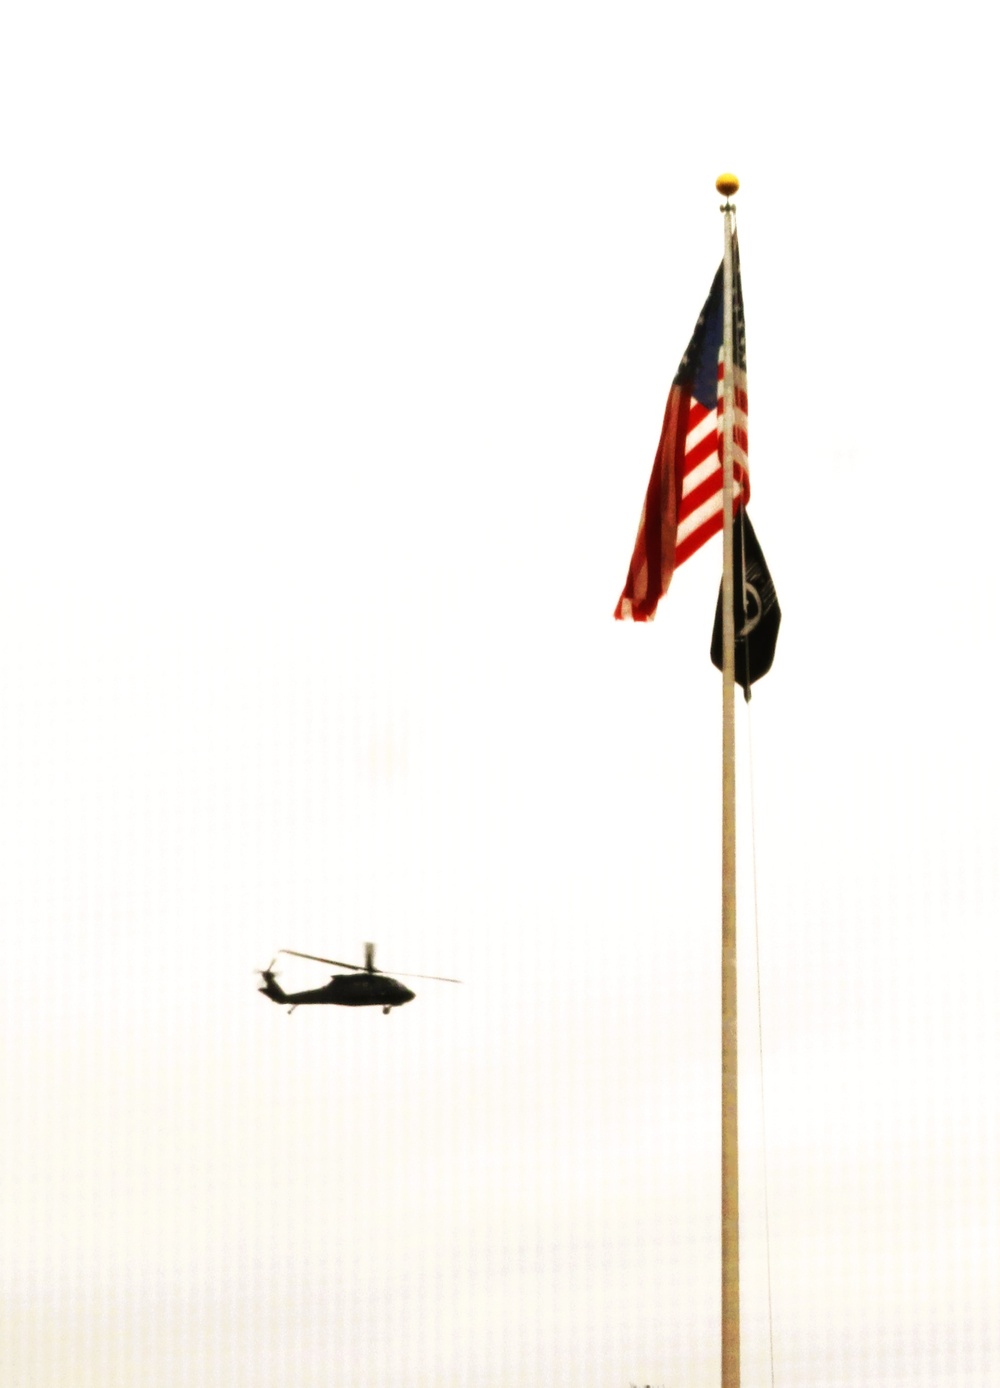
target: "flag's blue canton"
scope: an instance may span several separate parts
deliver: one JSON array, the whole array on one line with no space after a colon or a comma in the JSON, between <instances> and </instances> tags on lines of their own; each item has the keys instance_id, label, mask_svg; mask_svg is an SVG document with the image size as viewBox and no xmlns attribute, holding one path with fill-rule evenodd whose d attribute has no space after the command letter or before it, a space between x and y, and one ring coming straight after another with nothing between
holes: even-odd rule
<instances>
[{"instance_id":1,"label":"flag's blue canton","mask_svg":"<svg viewBox=\"0 0 1000 1388\"><path fill-rule=\"evenodd\" d=\"M717 405L719 356L723 342L723 268L721 263L673 384L685 386L706 410L714 411ZM746 370L746 336L739 266L738 250L734 241L734 334L735 366Z\"/></svg>"},{"instance_id":2,"label":"flag's blue canton","mask_svg":"<svg viewBox=\"0 0 1000 1388\"><path fill-rule=\"evenodd\" d=\"M707 410L714 411L716 407L719 352L723 341L723 270L720 266L673 383L685 387Z\"/></svg>"}]
</instances>

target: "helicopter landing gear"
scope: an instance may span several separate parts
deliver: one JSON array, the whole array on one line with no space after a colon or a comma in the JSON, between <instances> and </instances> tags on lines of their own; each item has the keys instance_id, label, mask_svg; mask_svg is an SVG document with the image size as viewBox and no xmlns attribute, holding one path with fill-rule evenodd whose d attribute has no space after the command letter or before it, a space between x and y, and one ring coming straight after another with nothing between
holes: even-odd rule
<instances>
[{"instance_id":1,"label":"helicopter landing gear","mask_svg":"<svg viewBox=\"0 0 1000 1388\"><path fill-rule=\"evenodd\" d=\"M383 1015L389 1015L391 1009L391 1005L384 1005L382 1009Z\"/></svg>"}]
</instances>

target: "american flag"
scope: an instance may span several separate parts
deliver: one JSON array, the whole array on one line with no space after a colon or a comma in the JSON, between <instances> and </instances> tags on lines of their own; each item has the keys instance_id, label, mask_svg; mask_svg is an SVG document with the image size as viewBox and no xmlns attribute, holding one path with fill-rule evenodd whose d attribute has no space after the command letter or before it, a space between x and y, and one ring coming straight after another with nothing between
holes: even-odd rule
<instances>
[{"instance_id":1,"label":"american flag","mask_svg":"<svg viewBox=\"0 0 1000 1388\"><path fill-rule=\"evenodd\" d=\"M661 435L647 491L627 581L615 612L616 619L651 620L676 568L722 528L723 451L723 268L721 264L670 390ZM734 290L733 294L735 415L734 442L734 512L748 500L746 346L738 250L734 237Z\"/></svg>"}]
</instances>

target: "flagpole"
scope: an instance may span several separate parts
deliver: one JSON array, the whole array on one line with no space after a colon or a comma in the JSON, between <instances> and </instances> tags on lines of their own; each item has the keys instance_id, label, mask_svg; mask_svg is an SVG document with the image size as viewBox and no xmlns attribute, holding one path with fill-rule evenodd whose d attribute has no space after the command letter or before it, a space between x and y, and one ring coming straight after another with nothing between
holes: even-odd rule
<instances>
[{"instance_id":1,"label":"flagpole","mask_svg":"<svg viewBox=\"0 0 1000 1388\"><path fill-rule=\"evenodd\" d=\"M735 750L734 713L735 661L733 547L733 449L735 418L735 386L733 370L733 283L732 206L729 200L740 184L732 173L719 176L715 187L726 199L724 204L723 385L723 585L722 589L723 681L722 938L722 947L721 1224L721 1388L740 1388L739 1195L736 922Z\"/></svg>"}]
</instances>

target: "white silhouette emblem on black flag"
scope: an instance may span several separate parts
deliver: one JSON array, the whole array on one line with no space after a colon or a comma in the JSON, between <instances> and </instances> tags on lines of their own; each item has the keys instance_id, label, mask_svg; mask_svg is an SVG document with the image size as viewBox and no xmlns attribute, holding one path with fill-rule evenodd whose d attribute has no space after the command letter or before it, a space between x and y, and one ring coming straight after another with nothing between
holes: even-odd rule
<instances>
[{"instance_id":1,"label":"white silhouette emblem on black flag","mask_svg":"<svg viewBox=\"0 0 1000 1388\"><path fill-rule=\"evenodd\" d=\"M773 661L781 615L775 588L758 541L745 509L741 508L735 517L733 526L734 566L735 681L743 688L746 700L750 699L750 685L769 671ZM722 671L722 587L720 583L711 647L711 662Z\"/></svg>"}]
</instances>

